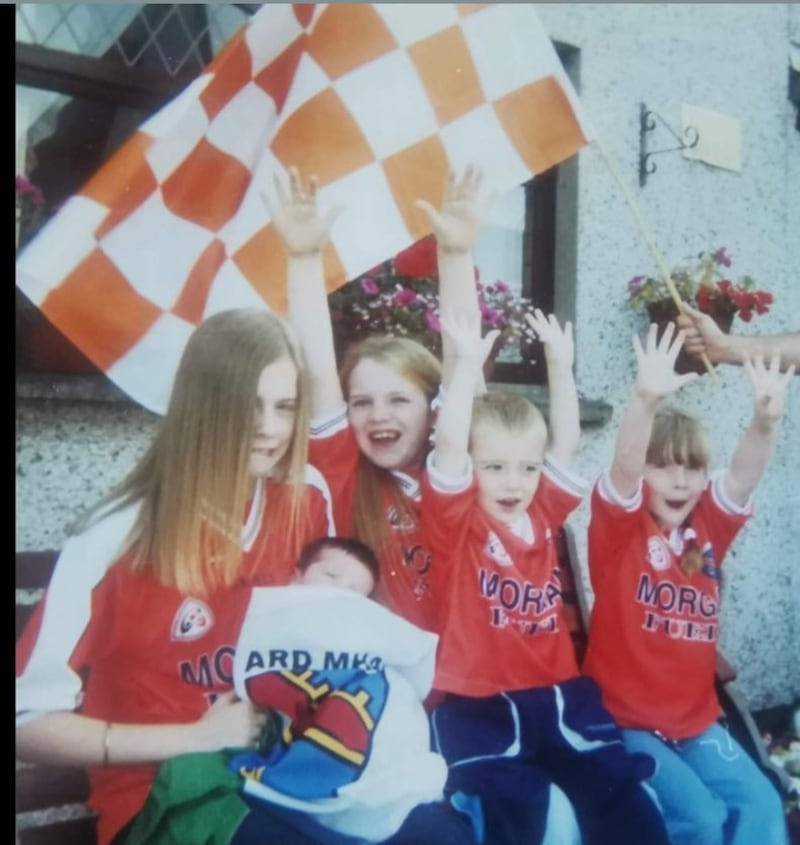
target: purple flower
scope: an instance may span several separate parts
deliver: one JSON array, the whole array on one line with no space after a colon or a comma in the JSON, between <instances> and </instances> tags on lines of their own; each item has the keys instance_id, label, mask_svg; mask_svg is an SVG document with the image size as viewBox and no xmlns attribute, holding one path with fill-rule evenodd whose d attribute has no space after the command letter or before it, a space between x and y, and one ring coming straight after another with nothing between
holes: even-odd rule
<instances>
[{"instance_id":1,"label":"purple flower","mask_svg":"<svg viewBox=\"0 0 800 845\"><path fill-rule=\"evenodd\" d=\"M495 290L500 293L510 293L510 288L504 281L497 280L494 284Z\"/></svg>"},{"instance_id":2,"label":"purple flower","mask_svg":"<svg viewBox=\"0 0 800 845\"><path fill-rule=\"evenodd\" d=\"M505 326L505 318L502 312L490 307L482 307L481 312L482 322L493 328L501 328Z\"/></svg>"},{"instance_id":3,"label":"purple flower","mask_svg":"<svg viewBox=\"0 0 800 845\"><path fill-rule=\"evenodd\" d=\"M630 295L634 295L641 287L645 277L642 275L637 275L632 278L628 283L628 290Z\"/></svg>"},{"instance_id":4,"label":"purple flower","mask_svg":"<svg viewBox=\"0 0 800 845\"><path fill-rule=\"evenodd\" d=\"M414 290L408 289L400 289L392 296L392 304L395 306L400 307L413 305L417 300L418 296Z\"/></svg>"},{"instance_id":5,"label":"purple flower","mask_svg":"<svg viewBox=\"0 0 800 845\"><path fill-rule=\"evenodd\" d=\"M379 293L379 288L375 280L369 277L365 277L360 280L360 285L365 294L371 295L375 295Z\"/></svg>"},{"instance_id":6,"label":"purple flower","mask_svg":"<svg viewBox=\"0 0 800 845\"><path fill-rule=\"evenodd\" d=\"M713 258L715 262L725 267L730 267L732 264L732 260L727 254L726 247L721 247L713 254Z\"/></svg>"}]
</instances>

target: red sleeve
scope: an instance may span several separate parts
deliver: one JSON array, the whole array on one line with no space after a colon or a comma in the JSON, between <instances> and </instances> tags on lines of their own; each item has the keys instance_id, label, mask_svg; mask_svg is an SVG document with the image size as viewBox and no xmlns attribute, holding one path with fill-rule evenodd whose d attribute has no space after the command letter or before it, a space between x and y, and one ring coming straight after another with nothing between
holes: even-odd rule
<instances>
[{"instance_id":1,"label":"red sleeve","mask_svg":"<svg viewBox=\"0 0 800 845\"><path fill-rule=\"evenodd\" d=\"M750 507L740 508L726 499L720 481L712 481L706 488L692 514L692 519L702 521L714 550L714 554L718 565L722 563L726 553L741 529L753 513Z\"/></svg>"},{"instance_id":2,"label":"red sleeve","mask_svg":"<svg viewBox=\"0 0 800 845\"><path fill-rule=\"evenodd\" d=\"M446 582L452 570L452 565L467 541L467 535L477 509L477 484L473 476L471 484L466 490L456 493L446 493L433 488L427 470L422 473L421 490L420 524L423 537L423 544L434 556L438 564L431 567L431 576L435 573L439 576L436 580L440 583Z\"/></svg>"},{"instance_id":3,"label":"red sleeve","mask_svg":"<svg viewBox=\"0 0 800 845\"><path fill-rule=\"evenodd\" d=\"M321 473L328 486L332 499L333 513L337 534L347 534L352 531L353 507L360 454L351 426L346 425L324 436L312 437L309 441L309 463Z\"/></svg>"},{"instance_id":4,"label":"red sleeve","mask_svg":"<svg viewBox=\"0 0 800 845\"><path fill-rule=\"evenodd\" d=\"M564 486L544 471L529 510L531 514L535 508L541 513L549 526L554 532L558 530L581 502L582 496L575 491Z\"/></svg>"}]
</instances>

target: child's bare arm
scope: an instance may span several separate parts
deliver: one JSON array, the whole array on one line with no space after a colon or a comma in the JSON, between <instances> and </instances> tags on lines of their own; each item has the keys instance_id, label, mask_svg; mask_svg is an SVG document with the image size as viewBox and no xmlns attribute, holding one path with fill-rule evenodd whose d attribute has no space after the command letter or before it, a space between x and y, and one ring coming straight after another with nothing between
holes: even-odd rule
<instances>
[{"instance_id":1,"label":"child's bare arm","mask_svg":"<svg viewBox=\"0 0 800 845\"><path fill-rule=\"evenodd\" d=\"M482 177L481 172L470 165L459 179L453 172L449 174L440 211L424 200L417 200L416 205L429 216L437 243L440 316L442 320L449 320L456 316L479 317L480 313L476 291L472 248L483 223L488 205L487 199L479 199ZM454 353L447 335L443 333L443 385L448 385L455 364ZM485 386L481 371L477 376L479 380L478 391L485 392Z\"/></svg>"},{"instance_id":2,"label":"child's bare arm","mask_svg":"<svg viewBox=\"0 0 800 845\"><path fill-rule=\"evenodd\" d=\"M696 373L676 374L673 367L683 340L683 331L674 336L674 325L669 323L661 338L657 341L657 326L651 323L644 348L638 336L634 336L633 342L637 363L637 376L633 394L623 415L617 437L610 477L613 487L621 497L629 498L636 493L645 469L646 457L656 411L662 400L677 391L682 386L698 377Z\"/></svg>"},{"instance_id":3,"label":"child's bare arm","mask_svg":"<svg viewBox=\"0 0 800 845\"><path fill-rule=\"evenodd\" d=\"M555 315L545 316L541 309L535 309L533 315L526 315L526 320L543 344L547 366L550 403L550 422L549 426L550 444L549 451L562 465L568 467L573 461L580 437L579 403L573 370L574 360L574 346L571 323L567 321L562 330Z\"/></svg>"},{"instance_id":4,"label":"child's bare arm","mask_svg":"<svg viewBox=\"0 0 800 845\"><path fill-rule=\"evenodd\" d=\"M298 170L293 167L289 169L289 189L287 194L278 176L273 177L277 202L273 203L265 193L262 198L267 206L274 226L285 246L288 254L288 284L289 318L297 333L305 355L312 382L312 415L323 416L339 409L344 401L338 377L334 344L323 269L322 250L329 237L330 230L341 209L335 206L322 216L317 209L317 179L311 175L307 188L303 186Z\"/></svg>"},{"instance_id":5,"label":"child's bare arm","mask_svg":"<svg viewBox=\"0 0 800 845\"><path fill-rule=\"evenodd\" d=\"M753 391L754 409L752 420L736 449L724 480L725 492L739 506L745 505L761 478L769 461L784 410L786 392L796 368L792 364L785 373L780 373L780 356L775 353L766 364L762 355L758 353L752 357L744 356L743 366Z\"/></svg>"},{"instance_id":6,"label":"child's bare arm","mask_svg":"<svg viewBox=\"0 0 800 845\"><path fill-rule=\"evenodd\" d=\"M461 477L466 469L472 406L475 392L476 374L481 368L497 336L497 331L490 332L485 338L480 338L480 320L474 316L462 314L442 321L443 334L449 337L454 352L454 365L450 382L444 394L435 429L432 462L436 470L446 476Z\"/></svg>"}]
</instances>

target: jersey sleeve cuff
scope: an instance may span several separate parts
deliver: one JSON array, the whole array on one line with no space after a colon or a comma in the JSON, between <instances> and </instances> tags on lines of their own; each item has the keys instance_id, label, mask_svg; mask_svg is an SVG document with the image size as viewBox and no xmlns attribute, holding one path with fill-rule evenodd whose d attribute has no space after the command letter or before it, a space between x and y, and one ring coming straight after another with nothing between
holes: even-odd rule
<instances>
[{"instance_id":1,"label":"jersey sleeve cuff","mask_svg":"<svg viewBox=\"0 0 800 845\"><path fill-rule=\"evenodd\" d=\"M426 468L430 481L431 487L438 492L445 494L456 494L464 492L471 486L473 475L473 465L470 457L466 456L466 466L464 472L458 476L453 476L444 474L433 465L433 454L431 453L427 456L426 463Z\"/></svg>"},{"instance_id":2,"label":"jersey sleeve cuff","mask_svg":"<svg viewBox=\"0 0 800 845\"><path fill-rule=\"evenodd\" d=\"M551 454L546 454L544 458L543 470L551 480L558 486L567 492L579 498L584 498L589 491L590 487L589 481L585 478L571 471L561 464Z\"/></svg>"},{"instance_id":3,"label":"jersey sleeve cuff","mask_svg":"<svg viewBox=\"0 0 800 845\"><path fill-rule=\"evenodd\" d=\"M348 425L347 410L346 404L343 404L338 410L328 415L312 419L310 425L310 437L313 439L323 439L331 436L345 429Z\"/></svg>"},{"instance_id":4,"label":"jersey sleeve cuff","mask_svg":"<svg viewBox=\"0 0 800 845\"><path fill-rule=\"evenodd\" d=\"M745 503L746 504L740 506L729 497L725 488L724 480L725 472L723 471L713 477L711 483L711 492L714 503L723 511L729 514L739 516L750 516L753 511L753 501L751 495Z\"/></svg>"},{"instance_id":5,"label":"jersey sleeve cuff","mask_svg":"<svg viewBox=\"0 0 800 845\"><path fill-rule=\"evenodd\" d=\"M621 496L615 488L608 472L604 472L599 479L597 483L598 492L604 500L628 512L632 512L640 508L642 504L642 495L643 485L642 480L639 481L638 488L631 497L627 498Z\"/></svg>"}]
</instances>

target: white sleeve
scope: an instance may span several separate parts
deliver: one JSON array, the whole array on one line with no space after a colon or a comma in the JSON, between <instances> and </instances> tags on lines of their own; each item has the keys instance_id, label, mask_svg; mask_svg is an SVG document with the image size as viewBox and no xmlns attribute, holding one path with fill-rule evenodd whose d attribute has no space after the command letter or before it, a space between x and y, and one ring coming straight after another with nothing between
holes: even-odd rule
<instances>
[{"instance_id":1,"label":"white sleeve","mask_svg":"<svg viewBox=\"0 0 800 845\"><path fill-rule=\"evenodd\" d=\"M106 516L82 533L69 539L60 554L47 590L45 607L37 637L23 670L16 680L16 724L23 724L46 712L74 710L80 703L82 684L80 677L69 665L70 658L90 621L92 592L121 552L141 507L137 503Z\"/></svg>"}]
</instances>

